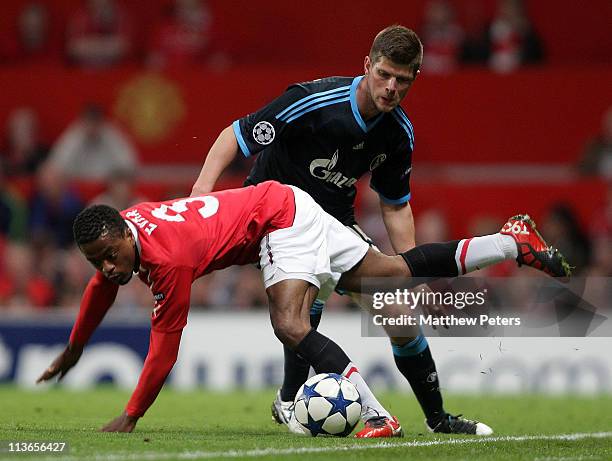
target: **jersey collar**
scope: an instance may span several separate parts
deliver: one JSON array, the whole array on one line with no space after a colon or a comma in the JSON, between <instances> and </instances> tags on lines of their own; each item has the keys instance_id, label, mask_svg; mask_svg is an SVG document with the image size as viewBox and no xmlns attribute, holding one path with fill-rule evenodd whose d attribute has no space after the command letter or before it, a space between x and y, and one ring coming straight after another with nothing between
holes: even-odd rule
<instances>
[{"instance_id":1,"label":"jersey collar","mask_svg":"<svg viewBox=\"0 0 612 461\"><path fill-rule=\"evenodd\" d=\"M351 85L350 90L350 102L353 115L355 120L362 130L367 133L369 131L382 119L384 113L380 113L380 114L369 121L365 122L360 114L356 98L356 94L357 88L360 82L364 76L362 75L354 78Z\"/></svg>"},{"instance_id":2,"label":"jersey collar","mask_svg":"<svg viewBox=\"0 0 612 461\"><path fill-rule=\"evenodd\" d=\"M136 255L135 262L133 270L133 273L138 273L140 268L140 263L141 245L139 240L139 236L135 226L128 220L124 220L131 232L135 240L136 248Z\"/></svg>"}]
</instances>

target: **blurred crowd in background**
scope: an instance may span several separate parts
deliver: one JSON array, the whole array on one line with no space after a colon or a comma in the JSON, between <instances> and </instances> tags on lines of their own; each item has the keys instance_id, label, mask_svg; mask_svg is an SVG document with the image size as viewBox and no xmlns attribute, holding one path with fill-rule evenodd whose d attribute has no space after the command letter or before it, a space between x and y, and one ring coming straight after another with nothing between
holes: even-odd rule
<instances>
[{"instance_id":1,"label":"blurred crowd in background","mask_svg":"<svg viewBox=\"0 0 612 461\"><path fill-rule=\"evenodd\" d=\"M77 308L83 290L93 270L72 242L72 221L83 207L92 203L105 203L121 209L149 198L138 192L136 170L141 161L137 149L114 121L96 101L90 101L50 146L41 141L39 119L34 107L19 107L12 110L4 128L0 152L0 308L18 310L27 306L43 310L58 306ZM213 66L217 72L230 67L241 57L222 38L215 11L204 0L173 0L166 11L159 11L157 22L135 42L133 34L138 18L129 15L121 0L83 0L81 7L65 20L66 28L57 35L47 2L33 1L24 4L11 31L0 35L0 70L28 62L52 60L94 72L128 62L155 69L183 66ZM417 27L425 47L423 73L452 74L467 65L476 65L501 73L510 73L524 66L546 64L546 53L536 26L532 23L521 0L499 0L494 18L485 21L475 13L470 24L458 21L452 3L444 0L426 1L422 24ZM563 203L551 208L540 225L545 236L569 258L579 275L612 276L612 106L603 116L601 127L592 127L598 135L584 141L584 150L576 153L575 171L577 175L602 178L608 183L608 206L587 226L581 225L573 209ZM248 266L225 270L208 276L193 284L192 305L210 309L246 309L265 306L267 301L257 268ZM375 195L363 187L358 217L360 225L384 251L390 251ZM445 215L436 209L419 210L416 226L418 243L452 239ZM116 304L119 309L149 309L152 298L147 287L136 280L120 291ZM480 235L497 231L502 223L484 216L467 225L471 234ZM92 196L73 184L89 181L105 183L104 190ZM232 174L244 178L248 172L249 162L239 158L232 166ZM516 272L509 263L488 272L492 275L508 275ZM336 297L331 308L343 308L349 305L348 299ZM33 184L26 194L14 184L25 179ZM190 194L186 189L169 192L167 198Z\"/></svg>"},{"instance_id":2,"label":"blurred crowd in background","mask_svg":"<svg viewBox=\"0 0 612 461\"><path fill-rule=\"evenodd\" d=\"M24 3L9 34L3 34L0 44L0 61L6 65L42 60L62 61L67 65L93 69L107 68L130 62L155 68L185 66L214 65L217 69L243 58L232 42L232 37L223 33L223 19L216 16L213 6L203 0L173 0L155 14L152 27L143 27L141 19L120 0L83 0L82 5L60 24L64 30L58 30L59 24L53 22L53 14L47 2L34 0ZM479 9L468 12L469 23L462 24L457 18L452 2L445 0L430 0L425 6L422 24L417 28L425 45L424 71L434 73L454 72L462 63L486 64L496 72L509 72L521 66L541 62L546 58L537 29L531 24L522 0L500 0L492 18L483 18Z\"/></svg>"}]
</instances>

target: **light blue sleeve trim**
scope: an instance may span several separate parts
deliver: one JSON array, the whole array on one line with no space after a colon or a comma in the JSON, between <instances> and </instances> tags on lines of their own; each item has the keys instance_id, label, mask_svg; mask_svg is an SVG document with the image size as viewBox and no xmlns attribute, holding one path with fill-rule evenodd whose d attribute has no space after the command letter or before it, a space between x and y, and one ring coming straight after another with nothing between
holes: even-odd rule
<instances>
[{"instance_id":1,"label":"light blue sleeve trim","mask_svg":"<svg viewBox=\"0 0 612 461\"><path fill-rule=\"evenodd\" d=\"M385 203L393 205L397 205L407 203L411 198L411 193L408 194L398 199L390 199L386 197L377 190L374 186L370 184L370 186L373 190L379 194L379 196Z\"/></svg>"},{"instance_id":2,"label":"light blue sleeve trim","mask_svg":"<svg viewBox=\"0 0 612 461\"><path fill-rule=\"evenodd\" d=\"M239 124L239 120L237 120L232 123L232 127L237 140L239 145L242 152L245 157L250 157L251 153L246 144L242 135Z\"/></svg>"},{"instance_id":3,"label":"light blue sleeve trim","mask_svg":"<svg viewBox=\"0 0 612 461\"><path fill-rule=\"evenodd\" d=\"M411 195L410 193L403 197L399 199L389 199L385 197L381 194L379 192L379 195L384 202L389 204L396 205L407 203L411 199Z\"/></svg>"}]
</instances>

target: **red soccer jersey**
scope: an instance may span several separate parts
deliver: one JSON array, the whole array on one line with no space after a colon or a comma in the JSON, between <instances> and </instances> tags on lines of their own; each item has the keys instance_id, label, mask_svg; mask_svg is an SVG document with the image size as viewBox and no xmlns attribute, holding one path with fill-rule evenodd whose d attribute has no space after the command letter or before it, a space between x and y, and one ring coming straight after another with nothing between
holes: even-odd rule
<instances>
[{"instance_id":1,"label":"red soccer jersey","mask_svg":"<svg viewBox=\"0 0 612 461\"><path fill-rule=\"evenodd\" d=\"M137 228L141 270L138 275L152 290L156 303L153 315L153 328L157 330L172 331L183 328L186 322L187 306L175 307L175 296L184 297L193 281L207 273L233 265L241 265L258 262L259 243L265 235L275 230L291 226L293 222L295 205L291 188L269 180L260 186L229 190L200 197L194 197L163 202L151 202L138 204L123 211L122 215Z\"/></svg>"},{"instance_id":2,"label":"red soccer jersey","mask_svg":"<svg viewBox=\"0 0 612 461\"><path fill-rule=\"evenodd\" d=\"M258 262L259 244L265 235L275 230L292 226L295 214L295 201L291 188L273 181L269 181L254 186L208 194L204 196L179 199L163 202L145 202L131 207L121 213L135 234L140 258L139 278L151 288L155 302L152 317L152 328L149 352L137 387L127 407L128 415L141 416L154 400L176 359L181 332L186 323L189 307L191 283L197 278L212 271L234 265ZM107 280L98 272L89 283L82 300L79 314L71 335L71 343L85 344L114 300L119 287Z\"/></svg>"}]
</instances>

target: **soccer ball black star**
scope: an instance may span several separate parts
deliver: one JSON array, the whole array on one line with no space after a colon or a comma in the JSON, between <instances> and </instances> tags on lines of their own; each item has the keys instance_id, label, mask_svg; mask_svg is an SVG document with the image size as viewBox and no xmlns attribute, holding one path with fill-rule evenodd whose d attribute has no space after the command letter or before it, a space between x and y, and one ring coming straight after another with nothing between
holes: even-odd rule
<instances>
[{"instance_id":1,"label":"soccer ball black star","mask_svg":"<svg viewBox=\"0 0 612 461\"><path fill-rule=\"evenodd\" d=\"M355 386L347 379L337 374L331 373L323 373L312 377L301 386L296 396L294 410L295 418L306 434L314 437L320 435L328 435L344 437L351 433L360 419L362 405L360 396Z\"/></svg>"}]
</instances>

